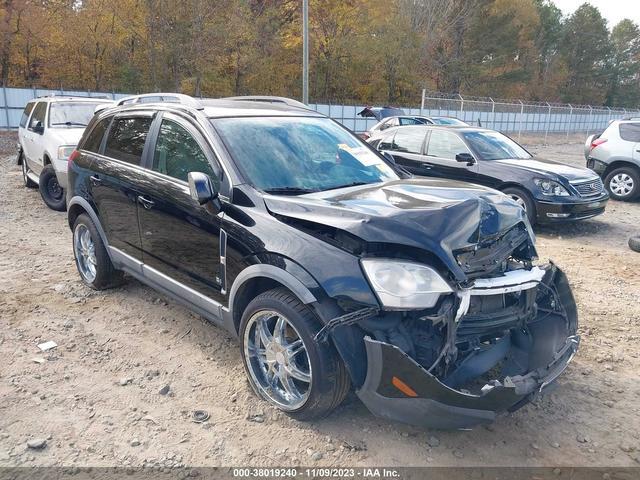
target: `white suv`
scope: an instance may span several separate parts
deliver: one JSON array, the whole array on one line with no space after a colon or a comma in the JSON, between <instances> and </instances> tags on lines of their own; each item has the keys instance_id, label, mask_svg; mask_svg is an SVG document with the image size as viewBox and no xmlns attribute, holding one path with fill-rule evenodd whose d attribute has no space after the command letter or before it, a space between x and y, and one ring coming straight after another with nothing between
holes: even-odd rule
<instances>
[{"instance_id":1,"label":"white suv","mask_svg":"<svg viewBox=\"0 0 640 480\"><path fill-rule=\"evenodd\" d=\"M599 174L604 181L605 186L613 199L625 201L629 201L640 198L640 123L639 119L613 120L602 133L589 136L586 141L584 154L587 160L587 167Z\"/></svg>"},{"instance_id":2,"label":"white suv","mask_svg":"<svg viewBox=\"0 0 640 480\"><path fill-rule=\"evenodd\" d=\"M44 202L52 209L62 211L66 210L65 191L67 187L67 161L81 137L97 106L110 102L104 99L77 97L42 97L28 102L24 110L19 124L19 147L18 164L22 165L23 180L26 186L32 188L38 187Z\"/></svg>"}]
</instances>

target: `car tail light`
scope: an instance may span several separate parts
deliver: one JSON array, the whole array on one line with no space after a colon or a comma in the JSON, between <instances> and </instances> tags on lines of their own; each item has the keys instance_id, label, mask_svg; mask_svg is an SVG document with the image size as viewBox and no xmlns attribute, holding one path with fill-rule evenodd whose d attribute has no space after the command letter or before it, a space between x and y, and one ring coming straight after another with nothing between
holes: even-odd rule
<instances>
[{"instance_id":1,"label":"car tail light","mask_svg":"<svg viewBox=\"0 0 640 480\"><path fill-rule=\"evenodd\" d=\"M597 138L599 139L595 139L591 144L591 150L604 143L607 142L607 139L601 138Z\"/></svg>"},{"instance_id":2,"label":"car tail light","mask_svg":"<svg viewBox=\"0 0 640 480\"><path fill-rule=\"evenodd\" d=\"M68 169L70 168L72 163L80 156L80 152L78 150L74 150L68 158L67 170Z\"/></svg>"}]
</instances>

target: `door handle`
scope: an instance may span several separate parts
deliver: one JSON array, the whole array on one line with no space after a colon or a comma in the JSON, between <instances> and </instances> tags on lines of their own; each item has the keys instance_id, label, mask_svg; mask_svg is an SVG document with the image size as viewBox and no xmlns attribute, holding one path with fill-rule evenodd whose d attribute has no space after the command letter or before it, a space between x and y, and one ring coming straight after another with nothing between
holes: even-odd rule
<instances>
[{"instance_id":1,"label":"door handle","mask_svg":"<svg viewBox=\"0 0 640 480\"><path fill-rule=\"evenodd\" d=\"M138 196L137 198L138 200L142 205L145 209L150 209L156 204L153 201L148 199L143 196Z\"/></svg>"},{"instance_id":2,"label":"door handle","mask_svg":"<svg viewBox=\"0 0 640 480\"><path fill-rule=\"evenodd\" d=\"M91 182L94 186L97 186L101 184L102 182L101 178L100 177L96 175L92 175L90 178Z\"/></svg>"}]
</instances>

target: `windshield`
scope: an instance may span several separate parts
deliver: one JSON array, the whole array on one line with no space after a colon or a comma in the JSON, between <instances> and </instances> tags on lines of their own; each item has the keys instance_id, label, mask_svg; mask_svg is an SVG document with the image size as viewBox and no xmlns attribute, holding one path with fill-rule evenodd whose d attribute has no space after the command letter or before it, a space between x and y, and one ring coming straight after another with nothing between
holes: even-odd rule
<instances>
[{"instance_id":1,"label":"windshield","mask_svg":"<svg viewBox=\"0 0 640 480\"><path fill-rule=\"evenodd\" d=\"M472 131L470 132L464 132L463 134L468 143L478 154L481 160L521 159L528 159L532 157L524 148L508 137L498 132L488 131Z\"/></svg>"},{"instance_id":2,"label":"windshield","mask_svg":"<svg viewBox=\"0 0 640 480\"><path fill-rule=\"evenodd\" d=\"M466 123L460 120L455 118L439 117L433 117L432 120L435 124L440 125L456 125L463 126L467 125Z\"/></svg>"},{"instance_id":3,"label":"windshield","mask_svg":"<svg viewBox=\"0 0 640 480\"><path fill-rule=\"evenodd\" d=\"M49 127L86 127L94 114L95 108L102 103L72 102L65 102L63 103L52 103L50 108L49 119Z\"/></svg>"},{"instance_id":4,"label":"windshield","mask_svg":"<svg viewBox=\"0 0 640 480\"><path fill-rule=\"evenodd\" d=\"M301 194L333 189L348 186L374 183L399 179L395 171L375 153L365 146L353 135L328 118L282 117L213 118L212 123L222 138L235 161L254 186L269 193L280 194Z\"/></svg>"}]
</instances>

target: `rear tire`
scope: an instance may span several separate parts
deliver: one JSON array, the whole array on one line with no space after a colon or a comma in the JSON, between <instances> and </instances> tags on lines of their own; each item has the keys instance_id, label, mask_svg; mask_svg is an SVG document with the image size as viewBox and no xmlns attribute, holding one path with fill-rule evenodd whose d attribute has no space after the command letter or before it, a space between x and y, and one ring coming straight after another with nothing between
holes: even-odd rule
<instances>
[{"instance_id":1,"label":"rear tire","mask_svg":"<svg viewBox=\"0 0 640 480\"><path fill-rule=\"evenodd\" d=\"M536 223L536 209L535 204L531 196L528 192L523 189L516 187L508 187L503 190L503 192L519 204L524 209L529 221L532 226Z\"/></svg>"},{"instance_id":2,"label":"rear tire","mask_svg":"<svg viewBox=\"0 0 640 480\"><path fill-rule=\"evenodd\" d=\"M91 219L87 214L81 214L76 218L73 228L73 248L77 269L84 283L94 290L102 290L120 285L123 281L123 273L115 269L109 257L105 247L95 225Z\"/></svg>"},{"instance_id":3,"label":"rear tire","mask_svg":"<svg viewBox=\"0 0 640 480\"><path fill-rule=\"evenodd\" d=\"M640 195L640 175L638 171L631 167L621 167L610 172L606 177L604 183L607 190L612 198L619 201L632 201Z\"/></svg>"},{"instance_id":4,"label":"rear tire","mask_svg":"<svg viewBox=\"0 0 640 480\"><path fill-rule=\"evenodd\" d=\"M251 301L243 313L240 329L241 352L246 373L252 388L257 395L296 420L311 420L326 416L342 402L350 389L350 382L344 363L331 343L315 342L314 337L322 326L310 308L302 303L289 291L282 287L262 293Z\"/></svg>"},{"instance_id":5,"label":"rear tire","mask_svg":"<svg viewBox=\"0 0 640 480\"><path fill-rule=\"evenodd\" d=\"M29 171L26 158L21 150L18 159L18 161L21 165L23 181L25 188L37 188L38 184L30 179L27 174Z\"/></svg>"},{"instance_id":6,"label":"rear tire","mask_svg":"<svg viewBox=\"0 0 640 480\"><path fill-rule=\"evenodd\" d=\"M640 236L637 236L629 238L628 242L629 248L637 252L640 252Z\"/></svg>"},{"instance_id":7,"label":"rear tire","mask_svg":"<svg viewBox=\"0 0 640 480\"><path fill-rule=\"evenodd\" d=\"M50 164L45 166L40 175L39 180L39 190L42 198L46 205L53 210L58 211L66 211L66 205L65 192L59 184L55 171L52 165Z\"/></svg>"}]
</instances>

